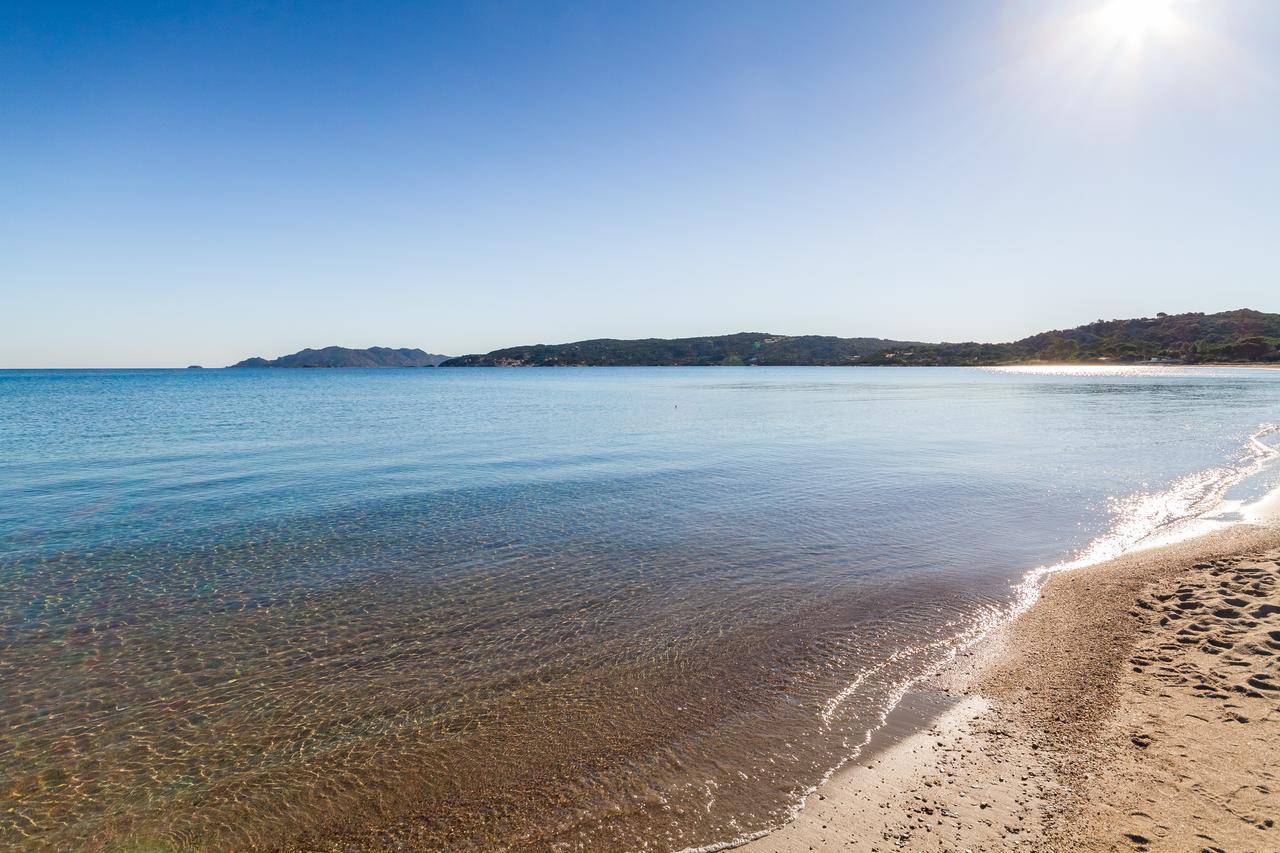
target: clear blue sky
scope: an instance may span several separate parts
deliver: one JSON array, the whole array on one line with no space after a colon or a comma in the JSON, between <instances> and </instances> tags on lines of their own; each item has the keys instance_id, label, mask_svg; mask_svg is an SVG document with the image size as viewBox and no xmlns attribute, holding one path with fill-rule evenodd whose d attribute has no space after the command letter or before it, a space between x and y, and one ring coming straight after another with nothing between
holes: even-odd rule
<instances>
[{"instance_id":1,"label":"clear blue sky","mask_svg":"<svg viewBox=\"0 0 1280 853\"><path fill-rule=\"evenodd\" d=\"M751 330L928 339L1005 340L1095 319L1241 307L1280 311L1280 4L1271 0L912 0L908 2L382 3L8 2L0 15L0 366L216 365L327 344L414 346L451 354L590 337L678 336Z\"/></svg>"}]
</instances>

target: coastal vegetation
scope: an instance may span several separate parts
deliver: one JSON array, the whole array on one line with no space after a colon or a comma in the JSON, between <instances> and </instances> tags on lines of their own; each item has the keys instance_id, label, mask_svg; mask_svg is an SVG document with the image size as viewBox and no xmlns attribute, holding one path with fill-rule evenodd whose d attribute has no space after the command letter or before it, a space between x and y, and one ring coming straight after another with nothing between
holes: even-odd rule
<instances>
[{"instance_id":1,"label":"coastal vegetation","mask_svg":"<svg viewBox=\"0 0 1280 853\"><path fill-rule=\"evenodd\" d=\"M334 346L306 350L273 359L250 357L231 366L237 368L339 368L517 366L677 366L1004 365L1024 363L1280 363L1280 314L1243 309L1218 313L1159 314L1150 318L1100 320L1071 329L1047 331L1009 343L950 342L934 343L865 337L848 338L812 335L792 336L759 332L672 339L595 339L567 343L518 346L453 358L416 349L376 347L361 350Z\"/></svg>"},{"instance_id":2,"label":"coastal vegetation","mask_svg":"<svg viewBox=\"0 0 1280 853\"><path fill-rule=\"evenodd\" d=\"M995 365L1034 362L1112 362L1225 363L1280 362L1280 315L1244 309L1211 314L1191 313L1119 320L1101 320L1071 329L1044 332L1011 343L925 343L872 338L848 338L747 333L693 338L624 340L598 339L563 344L518 346L443 361L443 367L488 366L831 365Z\"/></svg>"},{"instance_id":3,"label":"coastal vegetation","mask_svg":"<svg viewBox=\"0 0 1280 853\"><path fill-rule=\"evenodd\" d=\"M441 366L642 366L665 365L835 365L856 363L882 352L918 345L877 338L841 338L830 336L791 336L752 332L729 335L674 339L655 338L635 340L598 339L555 345L542 344L501 349L482 355L472 355L448 360Z\"/></svg>"}]
</instances>

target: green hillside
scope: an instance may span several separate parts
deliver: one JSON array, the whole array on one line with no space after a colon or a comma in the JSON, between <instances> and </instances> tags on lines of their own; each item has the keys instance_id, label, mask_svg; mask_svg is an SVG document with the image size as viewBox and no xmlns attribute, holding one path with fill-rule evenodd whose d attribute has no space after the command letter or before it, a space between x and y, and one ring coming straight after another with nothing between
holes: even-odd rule
<instances>
[{"instance_id":1,"label":"green hillside","mask_svg":"<svg viewBox=\"0 0 1280 853\"><path fill-rule=\"evenodd\" d=\"M848 338L750 333L695 338L622 340L600 339L553 345L542 344L508 348L446 360L441 366L622 366L713 365L992 365L1031 362L1149 362L1153 359L1179 363L1280 363L1280 315L1244 309L1213 314L1192 313L1123 320L1102 320L1072 329L1045 332L1010 343L921 343L872 338Z\"/></svg>"},{"instance_id":2,"label":"green hillside","mask_svg":"<svg viewBox=\"0 0 1280 853\"><path fill-rule=\"evenodd\" d=\"M650 339L628 340L601 339L554 345L543 344L502 349L485 354L465 356L444 362L441 366L653 366L676 365L839 365L854 364L879 352L914 344L875 338L840 338L828 336L788 336L763 333L739 333L731 335L676 339Z\"/></svg>"}]
</instances>

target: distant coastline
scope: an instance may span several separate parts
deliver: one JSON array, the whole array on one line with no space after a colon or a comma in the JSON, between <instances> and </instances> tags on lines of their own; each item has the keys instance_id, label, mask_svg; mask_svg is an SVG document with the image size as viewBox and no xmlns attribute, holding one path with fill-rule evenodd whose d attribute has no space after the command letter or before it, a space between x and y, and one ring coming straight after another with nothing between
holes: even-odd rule
<instances>
[{"instance_id":1,"label":"distant coastline","mask_svg":"<svg viewBox=\"0 0 1280 853\"><path fill-rule=\"evenodd\" d=\"M757 332L675 339L594 339L561 344L525 345L452 358L415 349L378 347L354 349L333 346L320 349L306 349L270 360L254 356L230 366L234 368L657 366L1005 366L1032 364L1104 364L1280 366L1280 314L1243 309L1212 314L1189 313L1122 320L1101 320L1071 329L1047 331L1010 343L934 343L866 337L796 336Z\"/></svg>"},{"instance_id":2,"label":"distant coastline","mask_svg":"<svg viewBox=\"0 0 1280 853\"><path fill-rule=\"evenodd\" d=\"M790 336L765 333L746 333L702 338L624 340L600 339L565 344L521 346L447 360L441 367L492 366L582 366L739 365L784 366L821 365L991 366L1030 363L1122 363L1193 364L1209 362L1244 363L1280 363L1280 315L1244 309L1213 314L1192 313L1123 320L1099 321L1072 329L1048 331L1010 343L933 343L862 337Z\"/></svg>"}]
</instances>

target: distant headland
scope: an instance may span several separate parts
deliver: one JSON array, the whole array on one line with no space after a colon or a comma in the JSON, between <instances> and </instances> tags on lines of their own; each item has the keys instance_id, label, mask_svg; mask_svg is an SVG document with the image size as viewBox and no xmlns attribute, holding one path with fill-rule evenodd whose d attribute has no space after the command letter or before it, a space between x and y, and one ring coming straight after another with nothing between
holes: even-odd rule
<instances>
[{"instance_id":1,"label":"distant headland","mask_svg":"<svg viewBox=\"0 0 1280 853\"><path fill-rule=\"evenodd\" d=\"M1207 364L1211 363L1280 363L1280 314L1241 309L1213 314L1189 313L1122 320L1101 320L1071 329L1048 331L1009 343L933 343L861 337L855 338L810 335L794 336L757 332L679 339L594 339L562 344L540 344L505 348L486 353L451 358L414 349L328 347L320 350L308 349L275 359L249 358L231 367L419 367L532 366L679 366L1002 365L1035 362Z\"/></svg>"},{"instance_id":2,"label":"distant headland","mask_svg":"<svg viewBox=\"0 0 1280 853\"><path fill-rule=\"evenodd\" d=\"M249 358L230 366L234 368L403 368L434 367L448 360L448 356L428 353L420 349L376 347L359 349L332 346L319 349L304 349L299 352L269 360L259 357Z\"/></svg>"}]
</instances>

